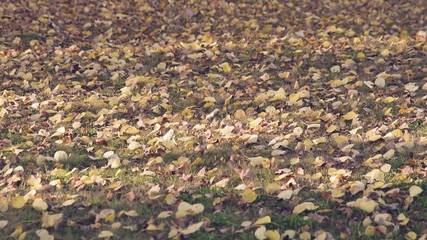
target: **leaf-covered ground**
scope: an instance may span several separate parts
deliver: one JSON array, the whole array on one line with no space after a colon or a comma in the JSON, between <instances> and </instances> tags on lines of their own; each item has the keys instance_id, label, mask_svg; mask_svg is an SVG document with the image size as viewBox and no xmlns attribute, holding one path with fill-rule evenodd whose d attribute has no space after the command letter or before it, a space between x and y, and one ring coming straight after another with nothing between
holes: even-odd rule
<instances>
[{"instance_id":1,"label":"leaf-covered ground","mask_svg":"<svg viewBox=\"0 0 427 240\"><path fill-rule=\"evenodd\" d=\"M24 0L19 1L3 0L0 9L0 239L166 239L427 239L427 233L427 80L426 5L424 0L256 1L192 0L188 1Z\"/></svg>"}]
</instances>

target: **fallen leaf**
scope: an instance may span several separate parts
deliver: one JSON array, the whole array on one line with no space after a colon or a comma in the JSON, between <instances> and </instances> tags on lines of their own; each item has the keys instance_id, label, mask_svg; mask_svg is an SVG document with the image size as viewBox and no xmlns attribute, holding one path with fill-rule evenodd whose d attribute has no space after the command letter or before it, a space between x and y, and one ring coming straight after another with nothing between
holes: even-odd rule
<instances>
[{"instance_id":1,"label":"fallen leaf","mask_svg":"<svg viewBox=\"0 0 427 240\"><path fill-rule=\"evenodd\" d=\"M190 225L185 229L180 230L181 233L185 235L188 235L193 233L199 231L203 224L204 224L203 220L202 222L200 222L193 224Z\"/></svg>"},{"instance_id":2,"label":"fallen leaf","mask_svg":"<svg viewBox=\"0 0 427 240\"><path fill-rule=\"evenodd\" d=\"M314 204L315 203L309 202L306 202L299 204L293 208L293 214L299 214L305 211L315 210L319 207Z\"/></svg>"}]
</instances>

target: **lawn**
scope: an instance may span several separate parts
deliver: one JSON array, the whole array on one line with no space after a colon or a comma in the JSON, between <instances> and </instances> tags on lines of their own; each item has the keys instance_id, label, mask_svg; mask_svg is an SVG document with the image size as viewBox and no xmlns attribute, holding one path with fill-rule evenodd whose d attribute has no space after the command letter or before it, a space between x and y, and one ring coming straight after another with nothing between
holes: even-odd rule
<instances>
[{"instance_id":1,"label":"lawn","mask_svg":"<svg viewBox=\"0 0 427 240\"><path fill-rule=\"evenodd\" d=\"M282 239L427 239L427 10L424 0L399 1L363 0L312 1L148 0L109 1L103 0L4 0L0 5L0 239L261 239L277 240Z\"/></svg>"}]
</instances>

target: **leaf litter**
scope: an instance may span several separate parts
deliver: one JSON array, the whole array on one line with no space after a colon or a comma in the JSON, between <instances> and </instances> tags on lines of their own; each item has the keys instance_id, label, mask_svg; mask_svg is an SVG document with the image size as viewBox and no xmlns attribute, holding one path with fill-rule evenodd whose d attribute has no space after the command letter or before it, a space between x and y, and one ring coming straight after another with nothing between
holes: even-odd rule
<instances>
[{"instance_id":1,"label":"leaf litter","mask_svg":"<svg viewBox=\"0 0 427 240\"><path fill-rule=\"evenodd\" d=\"M7 1L0 6L0 21L3 29L0 39L0 170L0 238L32 239L121 238L203 238L208 236L249 239L345 239L362 238L385 239L426 239L427 209L426 177L427 161L426 69L427 36L423 14L427 10L422 0L405 3L394 1L202 1L76 1L72 4L66 1Z\"/></svg>"}]
</instances>

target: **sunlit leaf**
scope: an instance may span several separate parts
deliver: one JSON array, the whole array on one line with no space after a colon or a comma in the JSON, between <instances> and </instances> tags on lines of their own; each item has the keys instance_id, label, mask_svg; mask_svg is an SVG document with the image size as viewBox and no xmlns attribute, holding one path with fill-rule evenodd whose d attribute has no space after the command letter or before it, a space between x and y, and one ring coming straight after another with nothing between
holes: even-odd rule
<instances>
[{"instance_id":1,"label":"sunlit leaf","mask_svg":"<svg viewBox=\"0 0 427 240\"><path fill-rule=\"evenodd\" d=\"M246 189L241 193L242 199L246 202L251 203L255 201L257 198L257 194L251 189Z\"/></svg>"},{"instance_id":2,"label":"sunlit leaf","mask_svg":"<svg viewBox=\"0 0 427 240\"><path fill-rule=\"evenodd\" d=\"M309 202L304 202L294 207L293 212L295 214L299 214L305 211L315 210L319 207L314 204L315 203Z\"/></svg>"}]
</instances>

